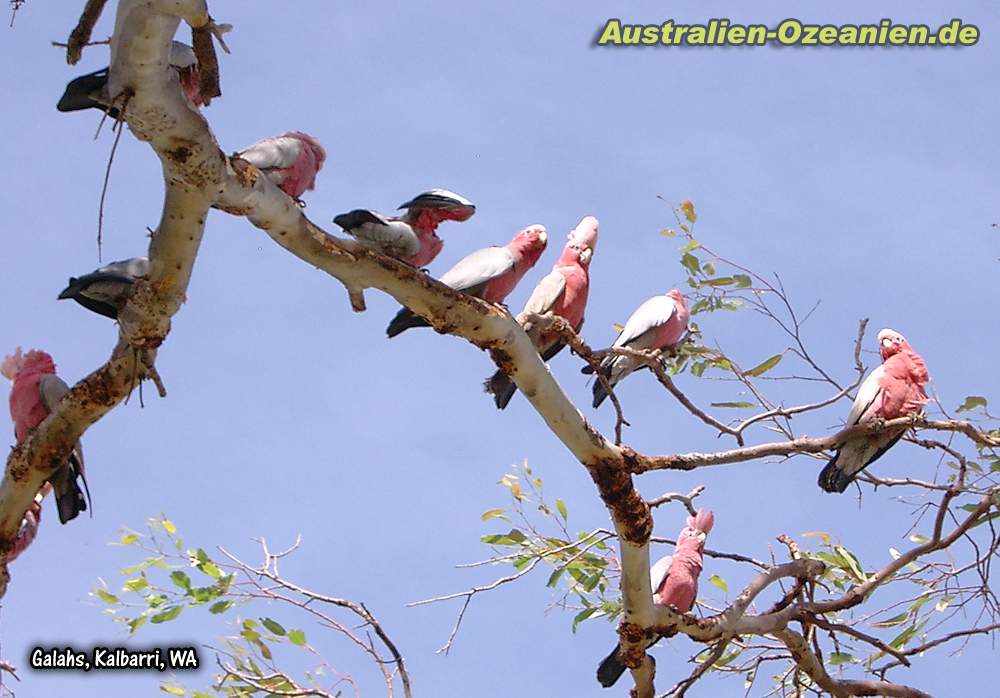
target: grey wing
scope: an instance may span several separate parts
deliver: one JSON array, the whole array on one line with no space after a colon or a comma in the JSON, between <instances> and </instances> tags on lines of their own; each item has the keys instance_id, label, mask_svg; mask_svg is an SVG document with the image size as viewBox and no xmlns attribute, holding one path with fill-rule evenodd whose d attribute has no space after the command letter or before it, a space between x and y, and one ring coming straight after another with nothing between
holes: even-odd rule
<instances>
[{"instance_id":1,"label":"grey wing","mask_svg":"<svg viewBox=\"0 0 1000 698\"><path fill-rule=\"evenodd\" d=\"M557 271L552 271L540 281L531 294L522 312L526 314L543 314L549 312L564 292L566 285L565 277Z\"/></svg>"},{"instance_id":2,"label":"grey wing","mask_svg":"<svg viewBox=\"0 0 1000 698\"><path fill-rule=\"evenodd\" d=\"M859 388L851 410L847 419L847 425L852 425L857 424L868 409L881 395L881 390L880 381L884 372L884 368L880 365L868 375Z\"/></svg>"},{"instance_id":3,"label":"grey wing","mask_svg":"<svg viewBox=\"0 0 1000 698\"><path fill-rule=\"evenodd\" d=\"M374 217L370 219L361 221L357 224L344 229L360 241L369 243L383 250L387 250L405 257L412 257L420 251L421 242L411 227L403 221Z\"/></svg>"},{"instance_id":4,"label":"grey wing","mask_svg":"<svg viewBox=\"0 0 1000 698\"><path fill-rule=\"evenodd\" d=\"M68 385L60 378L54 374L46 374L39 382L40 395L43 403L48 411L52 411L56 405L69 391Z\"/></svg>"},{"instance_id":5,"label":"grey wing","mask_svg":"<svg viewBox=\"0 0 1000 698\"><path fill-rule=\"evenodd\" d=\"M250 146L239 153L239 157L249 162L259 169L282 169L292 166L298 157L303 146L302 141L296 138L285 136L264 139Z\"/></svg>"},{"instance_id":6,"label":"grey wing","mask_svg":"<svg viewBox=\"0 0 1000 698\"><path fill-rule=\"evenodd\" d=\"M651 588L654 593L658 590L668 575L672 559L672 555L667 555L658 560L650 569L650 582Z\"/></svg>"},{"instance_id":7,"label":"grey wing","mask_svg":"<svg viewBox=\"0 0 1000 698\"><path fill-rule=\"evenodd\" d=\"M625 326L613 346L620 347L637 342L641 344L643 336L651 330L667 322L676 310L676 304L670 297L663 295L650 298L637 308L629 318Z\"/></svg>"},{"instance_id":8,"label":"grey wing","mask_svg":"<svg viewBox=\"0 0 1000 698\"><path fill-rule=\"evenodd\" d=\"M500 275L514 268L514 258L511 252L505 247L490 247L476 251L461 260L440 278L441 282L456 290L475 293L486 283Z\"/></svg>"},{"instance_id":9,"label":"grey wing","mask_svg":"<svg viewBox=\"0 0 1000 698\"><path fill-rule=\"evenodd\" d=\"M434 208L441 209L470 209L474 212L476 207L471 201L460 195L445 189L433 189L422 193L397 207L403 209Z\"/></svg>"},{"instance_id":10,"label":"grey wing","mask_svg":"<svg viewBox=\"0 0 1000 698\"><path fill-rule=\"evenodd\" d=\"M176 68L181 69L189 68L197 64L197 57L192 47L179 41L172 41L170 49L169 63Z\"/></svg>"}]
</instances>

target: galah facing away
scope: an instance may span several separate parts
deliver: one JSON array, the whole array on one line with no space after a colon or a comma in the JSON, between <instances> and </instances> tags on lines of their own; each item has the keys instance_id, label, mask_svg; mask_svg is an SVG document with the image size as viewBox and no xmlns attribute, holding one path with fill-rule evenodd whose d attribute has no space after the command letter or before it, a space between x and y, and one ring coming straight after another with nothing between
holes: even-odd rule
<instances>
[{"instance_id":1,"label":"galah facing away","mask_svg":"<svg viewBox=\"0 0 1000 698\"><path fill-rule=\"evenodd\" d=\"M316 175L322 168L326 159L326 151L316 138L307 134L295 131L262 140L237 153L238 157L252 164L262 172L283 191L297 201L305 191L314 189Z\"/></svg>"},{"instance_id":2,"label":"galah facing away","mask_svg":"<svg viewBox=\"0 0 1000 698\"><path fill-rule=\"evenodd\" d=\"M552 271L539 282L517 320L532 340L543 361L549 361L561 351L565 344L557 334L549 332L541 332L529 317L551 313L566 320L575 331L579 332L583 324L589 289L589 266L598 238L598 220L592 216L586 216L570 234L561 256L555 264ZM501 410L506 407L516 391L513 381L502 371L498 370L484 385L486 392L493 394L496 406Z\"/></svg>"},{"instance_id":3,"label":"galah facing away","mask_svg":"<svg viewBox=\"0 0 1000 698\"><path fill-rule=\"evenodd\" d=\"M710 511L699 510L695 517L688 517L686 527L680 532L673 555L662 558L650 568L650 579L654 604L674 607L678 612L685 613L691 610L697 595L698 579L702 569L702 553L705 541L714 524L714 514ZM615 684L626 669L618 655L620 645L616 645L612 652L598 665L597 678L602 686L607 688ZM660 640L658 636L650 642L647 649Z\"/></svg>"},{"instance_id":4,"label":"galah facing away","mask_svg":"<svg viewBox=\"0 0 1000 698\"><path fill-rule=\"evenodd\" d=\"M518 232L507 246L483 248L465 257L443 275L439 280L451 288L492 303L501 303L514 288L527 271L533 267L545 249L547 241L547 232L543 225L531 225ZM391 339L409 328L430 326L427 322L407 308L402 308L387 327L387 334Z\"/></svg>"},{"instance_id":5,"label":"galah facing away","mask_svg":"<svg viewBox=\"0 0 1000 698\"><path fill-rule=\"evenodd\" d=\"M677 343L686 332L690 315L685 296L675 288L666 294L653 297L643 303L630 317L611 348L623 347L638 350L649 350L667 348ZM610 354L601 361L600 370L612 387L639 367L640 363L629 357ZM607 393L599 380L595 380L593 387L593 407L597 408L607 398ZM584 369L585 374L590 372L589 367Z\"/></svg>"},{"instance_id":6,"label":"galah facing away","mask_svg":"<svg viewBox=\"0 0 1000 698\"><path fill-rule=\"evenodd\" d=\"M437 228L441 222L449 220L461 222L468 220L475 212L476 208L471 201L453 192L442 189L433 189L418 195L398 207L407 211L403 216L389 216L367 209L356 209L334 218L334 222L346 232L361 241L368 243L385 253L418 268L426 266L435 259L443 248L443 242L436 234Z\"/></svg>"},{"instance_id":7,"label":"galah facing away","mask_svg":"<svg viewBox=\"0 0 1000 698\"><path fill-rule=\"evenodd\" d=\"M105 68L77 78L69 83L57 105L58 111L67 112L94 108L107 112L110 118L115 119L119 117L119 110L111 104L111 97L107 93L109 68ZM200 78L196 56L192 48L180 42L172 41L169 61L171 66L176 71L183 93L196 108L205 104L200 91Z\"/></svg>"},{"instance_id":8,"label":"galah facing away","mask_svg":"<svg viewBox=\"0 0 1000 698\"><path fill-rule=\"evenodd\" d=\"M889 420L917 413L928 400L924 387L929 379L929 373L923 360L911 347L902 335L892 329L882 329L878 335L879 348L883 363L869 374L861 385L847 420L847 426L866 423L879 419ZM906 426L857 437L843 444L819 475L818 485L827 492L842 493L861 471L888 451L905 434Z\"/></svg>"},{"instance_id":9,"label":"galah facing away","mask_svg":"<svg viewBox=\"0 0 1000 698\"><path fill-rule=\"evenodd\" d=\"M22 443L34 428L44 420L62 397L69 391L68 385L56 375L56 367L50 355L42 351L30 351L23 354L19 347L14 354L6 357L0 366L0 373L13 382L9 401L11 417L14 423L17 443ZM81 480L86 490L82 445L78 441L64 464L57 470L49 481L55 493L58 513L61 523L66 523L88 508L89 490L85 499L77 480Z\"/></svg>"},{"instance_id":10,"label":"galah facing away","mask_svg":"<svg viewBox=\"0 0 1000 698\"><path fill-rule=\"evenodd\" d=\"M137 257L108 264L80 277L70 277L67 287L59 294L58 299L72 299L84 307L96 313L115 320L130 296L134 283L138 278L147 276L149 272L149 260L144 257Z\"/></svg>"}]
</instances>

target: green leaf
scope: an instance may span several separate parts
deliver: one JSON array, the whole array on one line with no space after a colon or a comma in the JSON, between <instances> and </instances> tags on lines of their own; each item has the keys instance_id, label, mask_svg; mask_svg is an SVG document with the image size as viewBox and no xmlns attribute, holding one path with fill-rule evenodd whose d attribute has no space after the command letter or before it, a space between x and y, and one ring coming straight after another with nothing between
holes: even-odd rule
<instances>
[{"instance_id":1,"label":"green leaf","mask_svg":"<svg viewBox=\"0 0 1000 698\"><path fill-rule=\"evenodd\" d=\"M481 515L481 521L486 521L493 518L504 515L505 509L499 508L497 509L492 509L485 512Z\"/></svg>"},{"instance_id":2,"label":"green leaf","mask_svg":"<svg viewBox=\"0 0 1000 698\"><path fill-rule=\"evenodd\" d=\"M171 695L178 696L185 696L186 692L184 688L178 686L172 685L160 685L160 690Z\"/></svg>"},{"instance_id":3,"label":"green leaf","mask_svg":"<svg viewBox=\"0 0 1000 698\"><path fill-rule=\"evenodd\" d=\"M783 354L778 354L771 357L754 367L744 372L744 376L752 376L756 377L761 375L770 370L779 364L783 357Z\"/></svg>"},{"instance_id":4,"label":"green leaf","mask_svg":"<svg viewBox=\"0 0 1000 698\"><path fill-rule=\"evenodd\" d=\"M852 574L859 582L863 583L867 581L867 577L863 571L860 564L855 556L847 549L840 545L837 545L833 547L840 557L845 561L847 569L849 569Z\"/></svg>"},{"instance_id":5,"label":"green leaf","mask_svg":"<svg viewBox=\"0 0 1000 698\"><path fill-rule=\"evenodd\" d=\"M724 579L717 575L713 574L709 579L709 582L724 592L728 592L728 585Z\"/></svg>"},{"instance_id":6,"label":"green leaf","mask_svg":"<svg viewBox=\"0 0 1000 698\"><path fill-rule=\"evenodd\" d=\"M659 233L664 236L669 238L676 237L676 230L664 228L659 230Z\"/></svg>"},{"instance_id":7,"label":"green leaf","mask_svg":"<svg viewBox=\"0 0 1000 698\"><path fill-rule=\"evenodd\" d=\"M691 223L695 223L697 219L697 215L692 201L685 199L680 204L680 209L686 219Z\"/></svg>"},{"instance_id":8,"label":"green leaf","mask_svg":"<svg viewBox=\"0 0 1000 698\"><path fill-rule=\"evenodd\" d=\"M261 640L256 640L255 643L263 657L268 660L272 660L273 656L269 646Z\"/></svg>"},{"instance_id":9,"label":"green leaf","mask_svg":"<svg viewBox=\"0 0 1000 698\"><path fill-rule=\"evenodd\" d=\"M739 288L749 288L752 284L752 280L750 276L743 274L735 274L733 278L738 289Z\"/></svg>"},{"instance_id":10,"label":"green leaf","mask_svg":"<svg viewBox=\"0 0 1000 698\"><path fill-rule=\"evenodd\" d=\"M211 605L209 608L210 613L215 614L219 614L223 613L227 610L234 605L232 601L225 600L223 601L219 601Z\"/></svg>"},{"instance_id":11,"label":"green leaf","mask_svg":"<svg viewBox=\"0 0 1000 698\"><path fill-rule=\"evenodd\" d=\"M909 536L909 541L920 544L925 544L929 542L930 538L922 534L914 533Z\"/></svg>"},{"instance_id":12,"label":"green leaf","mask_svg":"<svg viewBox=\"0 0 1000 698\"><path fill-rule=\"evenodd\" d=\"M753 408L754 407L753 403L742 401L738 402L712 402L710 406L722 408L745 409Z\"/></svg>"},{"instance_id":13,"label":"green leaf","mask_svg":"<svg viewBox=\"0 0 1000 698\"><path fill-rule=\"evenodd\" d=\"M98 597L106 603L111 604L115 604L119 603L119 598L116 596L102 589L95 589L94 592Z\"/></svg>"},{"instance_id":14,"label":"green leaf","mask_svg":"<svg viewBox=\"0 0 1000 698\"><path fill-rule=\"evenodd\" d=\"M546 586L552 588L550 587L555 587L559 579L565 570L566 569L562 567L557 567L551 574L547 582Z\"/></svg>"},{"instance_id":15,"label":"green leaf","mask_svg":"<svg viewBox=\"0 0 1000 698\"><path fill-rule=\"evenodd\" d=\"M909 616L909 612L904 612L888 619L871 623L871 626L875 628L886 628L900 625L906 621Z\"/></svg>"},{"instance_id":16,"label":"green leaf","mask_svg":"<svg viewBox=\"0 0 1000 698\"><path fill-rule=\"evenodd\" d=\"M143 576L138 577L127 580L124 584L124 589L130 591L138 591L149 586L148 580Z\"/></svg>"},{"instance_id":17,"label":"green leaf","mask_svg":"<svg viewBox=\"0 0 1000 698\"><path fill-rule=\"evenodd\" d=\"M697 257L689 253L685 253L681 259L681 264L693 274L697 275L700 271L700 263Z\"/></svg>"},{"instance_id":18,"label":"green leaf","mask_svg":"<svg viewBox=\"0 0 1000 698\"><path fill-rule=\"evenodd\" d=\"M213 578L218 579L224 576L222 572L213 562L209 561L198 565L198 569L205 574Z\"/></svg>"},{"instance_id":19,"label":"green leaf","mask_svg":"<svg viewBox=\"0 0 1000 698\"><path fill-rule=\"evenodd\" d=\"M957 408L957 412L971 411L978 407L982 407L985 409L987 406L987 399L981 396L976 396L967 396L962 405Z\"/></svg>"},{"instance_id":20,"label":"green leaf","mask_svg":"<svg viewBox=\"0 0 1000 698\"><path fill-rule=\"evenodd\" d=\"M167 533L171 535L175 534L177 530L176 527L171 520L164 518L162 521L162 525L164 529Z\"/></svg>"},{"instance_id":21,"label":"green leaf","mask_svg":"<svg viewBox=\"0 0 1000 698\"><path fill-rule=\"evenodd\" d=\"M567 508L565 503L562 499L558 498L555 501L557 509L564 520L568 520L568 513Z\"/></svg>"},{"instance_id":22,"label":"green leaf","mask_svg":"<svg viewBox=\"0 0 1000 698\"><path fill-rule=\"evenodd\" d=\"M140 615L128 621L127 624L130 630L130 634L134 634L138 628L142 626L147 620L147 615Z\"/></svg>"},{"instance_id":23,"label":"green leaf","mask_svg":"<svg viewBox=\"0 0 1000 698\"><path fill-rule=\"evenodd\" d=\"M705 285L716 287L732 285L734 282L734 277L720 277L706 280L702 282ZM705 264L706 273L713 273L708 270L708 264Z\"/></svg>"},{"instance_id":24,"label":"green leaf","mask_svg":"<svg viewBox=\"0 0 1000 698\"><path fill-rule=\"evenodd\" d=\"M572 622L572 628L575 633L578 625L582 622L592 617L599 615L603 615L603 610L597 606L590 606L579 612L574 618Z\"/></svg>"},{"instance_id":25,"label":"green leaf","mask_svg":"<svg viewBox=\"0 0 1000 698\"><path fill-rule=\"evenodd\" d=\"M272 633L279 636L283 636L286 635L286 631L282 625L268 617L263 617L261 621L264 627Z\"/></svg>"},{"instance_id":26,"label":"green leaf","mask_svg":"<svg viewBox=\"0 0 1000 698\"><path fill-rule=\"evenodd\" d=\"M828 657L828 663L833 666L856 662L856 659L851 654L839 652L832 652Z\"/></svg>"},{"instance_id":27,"label":"green leaf","mask_svg":"<svg viewBox=\"0 0 1000 698\"><path fill-rule=\"evenodd\" d=\"M299 629L290 629L287 635L289 640L293 645L300 646L304 646L306 643L305 633Z\"/></svg>"},{"instance_id":28,"label":"green leaf","mask_svg":"<svg viewBox=\"0 0 1000 698\"><path fill-rule=\"evenodd\" d=\"M122 545L132 545L136 543L139 539L139 535L130 531L129 533L123 534L119 542Z\"/></svg>"},{"instance_id":29,"label":"green leaf","mask_svg":"<svg viewBox=\"0 0 1000 698\"><path fill-rule=\"evenodd\" d=\"M184 606L173 606L161 612L154 615L150 618L150 623L157 624L167 622L177 618L181 613Z\"/></svg>"},{"instance_id":30,"label":"green leaf","mask_svg":"<svg viewBox=\"0 0 1000 698\"><path fill-rule=\"evenodd\" d=\"M180 570L175 570L170 575L172 582L178 587L189 591L191 587L191 582L189 576L184 572Z\"/></svg>"}]
</instances>

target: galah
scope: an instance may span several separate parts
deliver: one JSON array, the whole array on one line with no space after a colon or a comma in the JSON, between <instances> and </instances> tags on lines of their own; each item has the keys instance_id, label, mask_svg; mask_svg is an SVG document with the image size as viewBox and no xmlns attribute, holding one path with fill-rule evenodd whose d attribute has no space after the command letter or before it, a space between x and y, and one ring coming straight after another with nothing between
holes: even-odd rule
<instances>
[{"instance_id":1,"label":"galah","mask_svg":"<svg viewBox=\"0 0 1000 698\"><path fill-rule=\"evenodd\" d=\"M565 344L558 334L550 332L542 332L535 324L531 316L551 313L562 318L578 333L583 324L589 289L589 266L597 242L598 230L598 220L592 216L586 216L570 234L566 246L550 273L541 280L534 290L517 320L531 339L543 361L549 361L563 349ZM498 370L484 385L486 392L493 394L496 406L501 410L505 408L516 391L514 383L502 370Z\"/></svg>"},{"instance_id":2,"label":"galah","mask_svg":"<svg viewBox=\"0 0 1000 698\"><path fill-rule=\"evenodd\" d=\"M107 112L110 118L118 120L119 112L116 106L111 106L111 98L107 91L109 68L105 68L72 80L67 86L57 105L58 111L67 112L94 108ZM204 103L200 90L200 77L196 55L191 47L178 41L172 41L169 61L172 68L176 71L182 91L194 107L201 107Z\"/></svg>"},{"instance_id":3,"label":"galah","mask_svg":"<svg viewBox=\"0 0 1000 698\"><path fill-rule=\"evenodd\" d=\"M651 298L643 303L629 318L611 348L626 348L638 350L650 350L671 347L681 339L687 330L690 315L685 296L675 288L667 293ZM640 362L627 356L609 354L601 361L600 370L612 387L641 366ZM608 396L600 380L595 380L593 387L593 407L597 408ZM583 372L591 373L588 366Z\"/></svg>"},{"instance_id":4,"label":"galah","mask_svg":"<svg viewBox=\"0 0 1000 698\"><path fill-rule=\"evenodd\" d=\"M43 351L30 351L23 354L19 347L14 354L6 357L0 366L0 373L13 382L9 400L10 412L14 424L17 443L22 443L37 426L44 420L59 401L69 390L69 386L56 375L56 367L51 356ZM54 489L60 523L66 523L88 508L89 494L85 477L82 447L79 440L62 466L57 469L49 481ZM77 481L78 477L87 491L86 501Z\"/></svg>"},{"instance_id":5,"label":"galah","mask_svg":"<svg viewBox=\"0 0 1000 698\"><path fill-rule=\"evenodd\" d=\"M130 296L134 283L138 278L147 276L149 272L149 261L144 256L110 263L80 277L70 277L67 287L59 294L58 299L72 299L84 307L96 313L115 320Z\"/></svg>"},{"instance_id":6,"label":"galah","mask_svg":"<svg viewBox=\"0 0 1000 698\"><path fill-rule=\"evenodd\" d=\"M673 556L662 557L650 570L650 584L653 591L653 604L671 607L681 613L686 613L691 610L697 596L698 579L702 569L702 558L705 541L714 524L714 514L710 511L699 510L695 517L687 517L687 524L679 534ZM619 658L619 644L612 651L600 664L597 670L597 679L604 688L614 685L627 668ZM657 643L665 635L651 639L646 649Z\"/></svg>"},{"instance_id":7,"label":"galah","mask_svg":"<svg viewBox=\"0 0 1000 698\"><path fill-rule=\"evenodd\" d=\"M6 555L6 563L12 562L29 547L36 537L40 526L41 516L41 504L51 487L50 483L45 483L32 502L24 516L11 548Z\"/></svg>"},{"instance_id":8,"label":"galah","mask_svg":"<svg viewBox=\"0 0 1000 698\"><path fill-rule=\"evenodd\" d=\"M547 241L547 232L543 225L531 225L519 231L506 246L483 248L465 257L443 275L439 281L453 289L492 303L501 303L514 288L527 271L533 267L545 249ZM391 339L409 328L430 326L428 322L406 308L402 308L387 327L387 334Z\"/></svg>"},{"instance_id":9,"label":"galah","mask_svg":"<svg viewBox=\"0 0 1000 698\"><path fill-rule=\"evenodd\" d=\"M441 189L433 189L418 195L398 207L407 211L401 216L390 216L366 209L356 209L334 218L334 222L346 232L361 241L369 244L387 254L418 268L426 266L435 259L443 248L443 242L436 234L437 228L441 222L449 220L461 222L468 220L475 212L476 208L472 202L456 193Z\"/></svg>"},{"instance_id":10,"label":"galah","mask_svg":"<svg viewBox=\"0 0 1000 698\"><path fill-rule=\"evenodd\" d=\"M883 329L878 334L879 350L884 363L872 371L860 386L847 420L847 426L868 423L874 420L890 420L917 413L928 400L924 387L929 379L929 373L923 360L911 347L902 335L891 329ZM883 455L902 437L906 430L906 426L854 438L841 446L819 475L818 485L827 492L842 493L861 471Z\"/></svg>"},{"instance_id":11,"label":"galah","mask_svg":"<svg viewBox=\"0 0 1000 698\"><path fill-rule=\"evenodd\" d=\"M264 139L237 153L238 157L250 163L262 172L283 191L297 201L304 192L314 189L316 175L323 167L326 157L326 151L316 138L301 132L296 131L285 133L279 136Z\"/></svg>"}]
</instances>

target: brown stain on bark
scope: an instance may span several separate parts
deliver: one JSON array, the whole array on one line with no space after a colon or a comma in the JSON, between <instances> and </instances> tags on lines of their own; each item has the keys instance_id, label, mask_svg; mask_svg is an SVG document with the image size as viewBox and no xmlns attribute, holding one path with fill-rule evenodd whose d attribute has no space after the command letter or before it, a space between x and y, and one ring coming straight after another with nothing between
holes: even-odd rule
<instances>
[{"instance_id":1,"label":"brown stain on bark","mask_svg":"<svg viewBox=\"0 0 1000 698\"><path fill-rule=\"evenodd\" d=\"M632 543L643 544L648 541L653 529L653 522L648 503L636 492L631 476L624 467L624 463L616 461L604 461L594 465L589 465L588 470L599 491L601 497L611 513L619 528L622 538Z\"/></svg>"}]
</instances>

